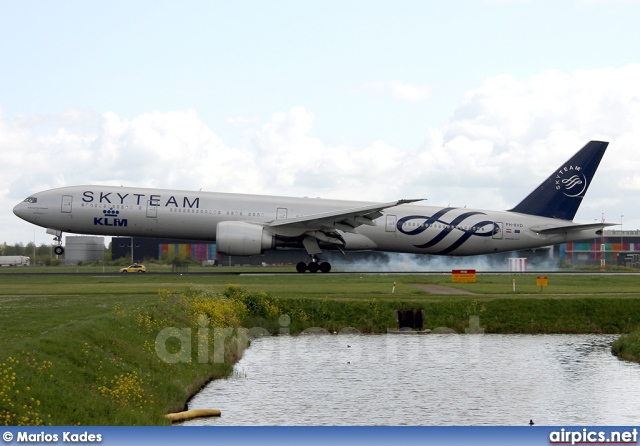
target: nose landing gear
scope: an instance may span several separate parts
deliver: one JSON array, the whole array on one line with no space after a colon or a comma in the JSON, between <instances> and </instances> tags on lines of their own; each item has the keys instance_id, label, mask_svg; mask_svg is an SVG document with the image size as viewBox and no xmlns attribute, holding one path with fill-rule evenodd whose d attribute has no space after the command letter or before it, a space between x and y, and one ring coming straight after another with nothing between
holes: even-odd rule
<instances>
[{"instance_id":1,"label":"nose landing gear","mask_svg":"<svg viewBox=\"0 0 640 446\"><path fill-rule=\"evenodd\" d=\"M62 231L60 231L52 229L47 229L47 233L51 235L54 235L54 241L58 242L57 243L57 245L53 250L56 255L63 255L65 251L64 247L62 246L63 242L62 237Z\"/></svg>"}]
</instances>

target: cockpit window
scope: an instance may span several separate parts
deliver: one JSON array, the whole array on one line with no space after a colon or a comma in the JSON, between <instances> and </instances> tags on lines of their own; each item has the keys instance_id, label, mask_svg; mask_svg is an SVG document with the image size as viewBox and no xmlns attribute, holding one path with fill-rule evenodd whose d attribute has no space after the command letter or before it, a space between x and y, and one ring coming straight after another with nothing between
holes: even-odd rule
<instances>
[{"instance_id":1,"label":"cockpit window","mask_svg":"<svg viewBox=\"0 0 640 446\"><path fill-rule=\"evenodd\" d=\"M31 203L35 203L37 202L37 198L35 197L29 197L25 199L24 202Z\"/></svg>"}]
</instances>

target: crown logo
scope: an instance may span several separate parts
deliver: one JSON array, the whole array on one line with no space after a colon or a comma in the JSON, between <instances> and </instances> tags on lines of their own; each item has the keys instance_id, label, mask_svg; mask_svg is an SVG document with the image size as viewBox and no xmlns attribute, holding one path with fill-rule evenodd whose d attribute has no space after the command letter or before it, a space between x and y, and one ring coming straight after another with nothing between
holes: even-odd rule
<instances>
[{"instance_id":1,"label":"crown logo","mask_svg":"<svg viewBox=\"0 0 640 446\"><path fill-rule=\"evenodd\" d=\"M116 217L119 213L119 211L117 211L112 208L111 209L103 210L103 215L104 213L105 217Z\"/></svg>"}]
</instances>

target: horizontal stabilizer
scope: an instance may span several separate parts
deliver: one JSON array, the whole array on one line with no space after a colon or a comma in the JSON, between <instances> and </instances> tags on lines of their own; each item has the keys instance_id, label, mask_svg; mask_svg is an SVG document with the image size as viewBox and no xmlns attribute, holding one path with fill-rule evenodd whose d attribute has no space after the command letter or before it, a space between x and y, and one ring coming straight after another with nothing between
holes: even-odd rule
<instances>
[{"instance_id":1,"label":"horizontal stabilizer","mask_svg":"<svg viewBox=\"0 0 640 446\"><path fill-rule=\"evenodd\" d=\"M579 224L563 226L543 227L535 227L529 228L534 232L541 234L563 234L580 231L594 229L604 229L605 227L614 226L618 224L612 223L591 223L589 224Z\"/></svg>"}]
</instances>

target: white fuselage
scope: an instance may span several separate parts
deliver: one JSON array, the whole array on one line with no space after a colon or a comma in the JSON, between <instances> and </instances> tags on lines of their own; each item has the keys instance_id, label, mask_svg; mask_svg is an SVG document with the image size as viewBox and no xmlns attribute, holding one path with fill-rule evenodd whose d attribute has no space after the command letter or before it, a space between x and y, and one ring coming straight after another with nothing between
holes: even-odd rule
<instances>
[{"instance_id":1,"label":"white fuselage","mask_svg":"<svg viewBox=\"0 0 640 446\"><path fill-rule=\"evenodd\" d=\"M233 221L261 225L282 239L300 237L309 232L322 229L303 225L270 228L269 224L275 221L370 205L371 203L337 200L204 192L126 187L98 186L72 186L40 192L14 207L16 215L36 225L68 233L181 239L215 241L217 223ZM530 228L549 228L572 225L569 221L510 212L437 207L406 204L385 209L374 221L375 225L360 225L352 232L343 232L344 250L366 250L445 255L472 255L526 249L579 240L590 239L598 236L595 228L559 234L542 234Z\"/></svg>"}]
</instances>

